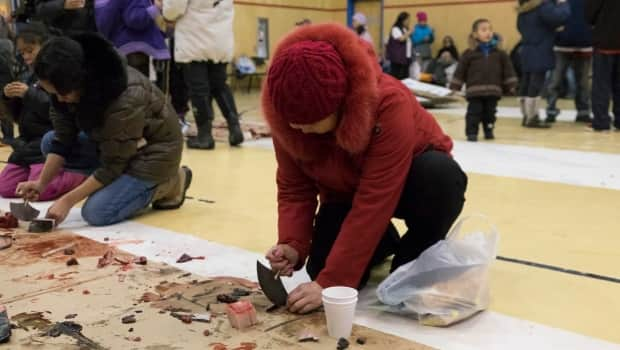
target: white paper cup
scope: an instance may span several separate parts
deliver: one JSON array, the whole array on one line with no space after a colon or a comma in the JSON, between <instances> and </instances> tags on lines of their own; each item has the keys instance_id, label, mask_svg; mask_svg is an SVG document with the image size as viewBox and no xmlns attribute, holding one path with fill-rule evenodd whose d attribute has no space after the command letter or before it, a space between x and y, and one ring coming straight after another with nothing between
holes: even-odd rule
<instances>
[{"instance_id":1,"label":"white paper cup","mask_svg":"<svg viewBox=\"0 0 620 350\"><path fill-rule=\"evenodd\" d=\"M323 299L323 304L325 311L328 332L329 336L337 339L350 337L358 299L357 297L344 303L338 303Z\"/></svg>"},{"instance_id":2,"label":"white paper cup","mask_svg":"<svg viewBox=\"0 0 620 350\"><path fill-rule=\"evenodd\" d=\"M358 292L356 289L348 287L332 287L322 290L322 299L330 302L337 303L346 303L358 298Z\"/></svg>"}]
</instances>

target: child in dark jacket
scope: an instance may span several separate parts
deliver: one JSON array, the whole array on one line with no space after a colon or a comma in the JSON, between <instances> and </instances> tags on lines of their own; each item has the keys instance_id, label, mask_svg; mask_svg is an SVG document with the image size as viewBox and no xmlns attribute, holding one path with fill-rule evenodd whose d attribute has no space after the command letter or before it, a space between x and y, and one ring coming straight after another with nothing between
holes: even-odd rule
<instances>
[{"instance_id":1,"label":"child in dark jacket","mask_svg":"<svg viewBox=\"0 0 620 350\"><path fill-rule=\"evenodd\" d=\"M34 74L30 73L26 81L15 81L5 85L3 89L4 102L14 121L18 124L19 136L10 143L14 151L9 155L8 163L0 174L0 196L7 198L16 198L16 187L20 182L37 179L41 173L45 159L41 151L41 142L43 135L53 129L49 114L49 95L38 86L38 80ZM17 49L28 66L32 66L39 50L47 37L43 24L31 23L22 28L17 38ZM49 187L41 194L39 199L44 201L54 199L78 186L87 177L78 173L66 171L62 171L51 183Z\"/></svg>"},{"instance_id":2,"label":"child in dark jacket","mask_svg":"<svg viewBox=\"0 0 620 350\"><path fill-rule=\"evenodd\" d=\"M496 109L498 101L504 92L514 93L517 83L517 78L507 53L497 48L496 43L493 39L493 31L490 21L486 19L479 19L474 22L472 29L472 48L465 51L460 60L450 87L454 90L461 90L464 83L466 87L466 95L468 102L468 108L466 116L466 132L467 140L474 142L478 139L479 124L482 123L485 139L494 139L494 127L496 119Z\"/></svg>"}]
</instances>

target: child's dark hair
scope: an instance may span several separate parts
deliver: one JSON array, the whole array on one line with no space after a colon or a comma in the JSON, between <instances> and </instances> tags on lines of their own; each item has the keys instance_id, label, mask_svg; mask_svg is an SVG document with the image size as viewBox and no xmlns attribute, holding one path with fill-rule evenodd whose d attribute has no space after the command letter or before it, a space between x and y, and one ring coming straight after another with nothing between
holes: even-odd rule
<instances>
[{"instance_id":1,"label":"child's dark hair","mask_svg":"<svg viewBox=\"0 0 620 350\"><path fill-rule=\"evenodd\" d=\"M82 67L84 66L84 53L80 44L72 39L65 37L57 37L47 41L38 53L34 68L35 73L40 80L48 81L52 84L59 94L65 95L73 91L80 91L84 81L85 73Z\"/></svg>"},{"instance_id":2,"label":"child's dark hair","mask_svg":"<svg viewBox=\"0 0 620 350\"><path fill-rule=\"evenodd\" d=\"M478 29L481 24L485 23L489 23L491 22L487 19L485 18L482 18L475 20L472 26L472 32L477 32Z\"/></svg>"},{"instance_id":3,"label":"child's dark hair","mask_svg":"<svg viewBox=\"0 0 620 350\"><path fill-rule=\"evenodd\" d=\"M50 34L44 24L40 22L30 22L21 27L16 37L17 40L21 40L27 44L34 44L43 45L48 39Z\"/></svg>"}]
</instances>

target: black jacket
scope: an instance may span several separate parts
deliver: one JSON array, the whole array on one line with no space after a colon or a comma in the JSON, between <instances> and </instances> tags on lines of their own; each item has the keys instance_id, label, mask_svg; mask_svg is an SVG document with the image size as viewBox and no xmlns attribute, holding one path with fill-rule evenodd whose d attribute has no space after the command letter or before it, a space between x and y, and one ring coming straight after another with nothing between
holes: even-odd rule
<instances>
[{"instance_id":1,"label":"black jacket","mask_svg":"<svg viewBox=\"0 0 620 350\"><path fill-rule=\"evenodd\" d=\"M41 152L41 139L48 131L52 130L52 123L49 114L50 102L48 94L37 85L37 79L32 75L27 83L30 86L23 98L14 98L10 99L5 96L5 103L14 120L18 125L20 136L11 142L13 151L8 160L10 163L23 166L27 166L38 163L44 163L44 158Z\"/></svg>"},{"instance_id":2,"label":"black jacket","mask_svg":"<svg viewBox=\"0 0 620 350\"><path fill-rule=\"evenodd\" d=\"M84 31L97 31L96 27L94 13L94 0L86 0L86 4L83 9L75 10L68 10L64 9L64 0L36 0L36 13L35 18L43 22L49 27L59 30L66 34Z\"/></svg>"},{"instance_id":3,"label":"black jacket","mask_svg":"<svg viewBox=\"0 0 620 350\"><path fill-rule=\"evenodd\" d=\"M593 44L596 49L611 50L620 50L620 26L617 21L620 17L620 0L587 0L586 3L585 13L587 22L594 26L593 39Z\"/></svg>"}]
</instances>

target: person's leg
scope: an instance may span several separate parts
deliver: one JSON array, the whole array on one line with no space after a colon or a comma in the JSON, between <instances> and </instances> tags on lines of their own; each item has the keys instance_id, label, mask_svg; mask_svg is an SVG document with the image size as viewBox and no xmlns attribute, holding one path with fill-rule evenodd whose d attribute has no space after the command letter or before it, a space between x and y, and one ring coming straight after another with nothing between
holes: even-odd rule
<instances>
[{"instance_id":1,"label":"person's leg","mask_svg":"<svg viewBox=\"0 0 620 350\"><path fill-rule=\"evenodd\" d=\"M594 53L593 60L592 102L593 119L592 124L592 128L598 131L611 129L610 128L611 119L609 113L609 109L612 81L611 77L612 71L612 59L611 55L605 55L598 53Z\"/></svg>"},{"instance_id":2,"label":"person's leg","mask_svg":"<svg viewBox=\"0 0 620 350\"><path fill-rule=\"evenodd\" d=\"M483 126L484 136L486 140L492 140L495 138L494 131L496 120L497 105L499 98L491 96L483 99L484 112L482 115L482 122Z\"/></svg>"},{"instance_id":3,"label":"person's leg","mask_svg":"<svg viewBox=\"0 0 620 350\"><path fill-rule=\"evenodd\" d=\"M575 57L573 60L573 68L576 80L575 103L577 111L577 115L576 122L591 122L590 111L590 88L589 77L591 66L591 57Z\"/></svg>"},{"instance_id":4,"label":"person's leg","mask_svg":"<svg viewBox=\"0 0 620 350\"><path fill-rule=\"evenodd\" d=\"M233 95L231 90L227 83L227 74L226 70L229 63L218 63L208 62L209 72L209 83L211 87L211 92L217 103L223 115L227 122L229 133L229 144L232 146L237 146L244 142L244 138L243 133L240 127L239 120L239 116Z\"/></svg>"},{"instance_id":5,"label":"person's leg","mask_svg":"<svg viewBox=\"0 0 620 350\"><path fill-rule=\"evenodd\" d=\"M341 227L351 209L351 204L345 203L328 203L322 204L315 219L313 240L306 266L306 270L313 281L325 267L325 263L338 236ZM398 232L392 223L390 223L382 239L376 249L372 259L363 276L360 282L360 288L364 287L369 277L371 268L379 264L395 252L398 246L399 238Z\"/></svg>"},{"instance_id":6,"label":"person's leg","mask_svg":"<svg viewBox=\"0 0 620 350\"><path fill-rule=\"evenodd\" d=\"M526 101L527 92L529 88L530 73L523 73L519 82L519 88L518 95L519 95L518 99L520 104L520 108L522 116L522 126L526 125L527 118Z\"/></svg>"},{"instance_id":7,"label":"person's leg","mask_svg":"<svg viewBox=\"0 0 620 350\"><path fill-rule=\"evenodd\" d=\"M409 69L408 65L407 65L392 63L391 67L392 75L396 78L400 80L407 78L409 75Z\"/></svg>"},{"instance_id":8,"label":"person's leg","mask_svg":"<svg viewBox=\"0 0 620 350\"><path fill-rule=\"evenodd\" d=\"M150 74L150 61L149 56L140 52L135 53L127 54L127 64L132 67L139 71L148 78Z\"/></svg>"},{"instance_id":9,"label":"person's leg","mask_svg":"<svg viewBox=\"0 0 620 350\"><path fill-rule=\"evenodd\" d=\"M0 196L4 198L16 198L18 197L15 192L18 184L28 180L29 169L25 167L14 164L8 163L3 169L0 175Z\"/></svg>"},{"instance_id":10,"label":"person's leg","mask_svg":"<svg viewBox=\"0 0 620 350\"><path fill-rule=\"evenodd\" d=\"M2 133L2 138L1 140L7 143L8 143L14 139L14 126L12 121L3 118L1 119L0 120L0 129Z\"/></svg>"},{"instance_id":11,"label":"person's leg","mask_svg":"<svg viewBox=\"0 0 620 350\"><path fill-rule=\"evenodd\" d=\"M78 137L77 143L72 152L65 159L65 163L64 168L74 172L85 174L90 174L99 166L98 147L96 143L89 139L85 133L80 133ZM43 136L41 143L41 150L43 155L45 156L50 153L51 145L55 135L55 131L50 131Z\"/></svg>"},{"instance_id":12,"label":"person's leg","mask_svg":"<svg viewBox=\"0 0 620 350\"><path fill-rule=\"evenodd\" d=\"M87 175L78 172L68 171L63 169L49 184L39 196L39 201L47 201L56 199L80 185L87 177ZM44 164L32 164L30 168L29 180L36 180L40 177Z\"/></svg>"},{"instance_id":13,"label":"person's leg","mask_svg":"<svg viewBox=\"0 0 620 350\"><path fill-rule=\"evenodd\" d=\"M479 97L475 97L471 98L468 98L468 105L466 115L466 128L465 132L468 141L472 141L473 142L477 141L478 133L479 129L479 125L482 119L482 115L484 112L483 99Z\"/></svg>"},{"instance_id":14,"label":"person's leg","mask_svg":"<svg viewBox=\"0 0 620 350\"><path fill-rule=\"evenodd\" d=\"M198 62L194 61L184 65L184 78L188 88L192 105L194 117L198 128L198 136L195 138L189 138L186 145L190 148L203 149L214 149L215 143L212 134L212 123L214 116L213 110L210 102L211 100L207 62L202 61Z\"/></svg>"},{"instance_id":15,"label":"person's leg","mask_svg":"<svg viewBox=\"0 0 620 350\"><path fill-rule=\"evenodd\" d=\"M546 112L547 116L547 122L555 122L556 118L560 112L557 108L557 102L559 95L559 91L565 76L569 63L569 54L562 52L555 52L555 67L552 73L550 83L549 82L547 101L548 103Z\"/></svg>"},{"instance_id":16,"label":"person's leg","mask_svg":"<svg viewBox=\"0 0 620 350\"><path fill-rule=\"evenodd\" d=\"M467 177L458 164L450 155L437 151L427 151L414 159L407 178L395 216L404 219L409 231L402 237L399 246L392 263L392 271L405 264L415 259L425 250L440 240L444 239L450 228L461 212L464 205L467 186Z\"/></svg>"},{"instance_id":17,"label":"person's leg","mask_svg":"<svg viewBox=\"0 0 620 350\"><path fill-rule=\"evenodd\" d=\"M620 129L620 55L613 55L613 59L614 67L612 78L613 85L612 86L613 111L614 115L614 126L616 129Z\"/></svg>"},{"instance_id":18,"label":"person's leg","mask_svg":"<svg viewBox=\"0 0 620 350\"><path fill-rule=\"evenodd\" d=\"M87 223L93 226L104 226L114 224L130 218L149 206L156 188L155 184L124 174L113 182L91 195L82 208L82 216Z\"/></svg>"},{"instance_id":19,"label":"person's leg","mask_svg":"<svg viewBox=\"0 0 620 350\"><path fill-rule=\"evenodd\" d=\"M545 77L545 73L530 73L529 83L525 100L525 108L527 117L526 119L525 126L531 128L549 128L550 124L542 122L539 117L539 103L541 94L544 87Z\"/></svg>"}]
</instances>

